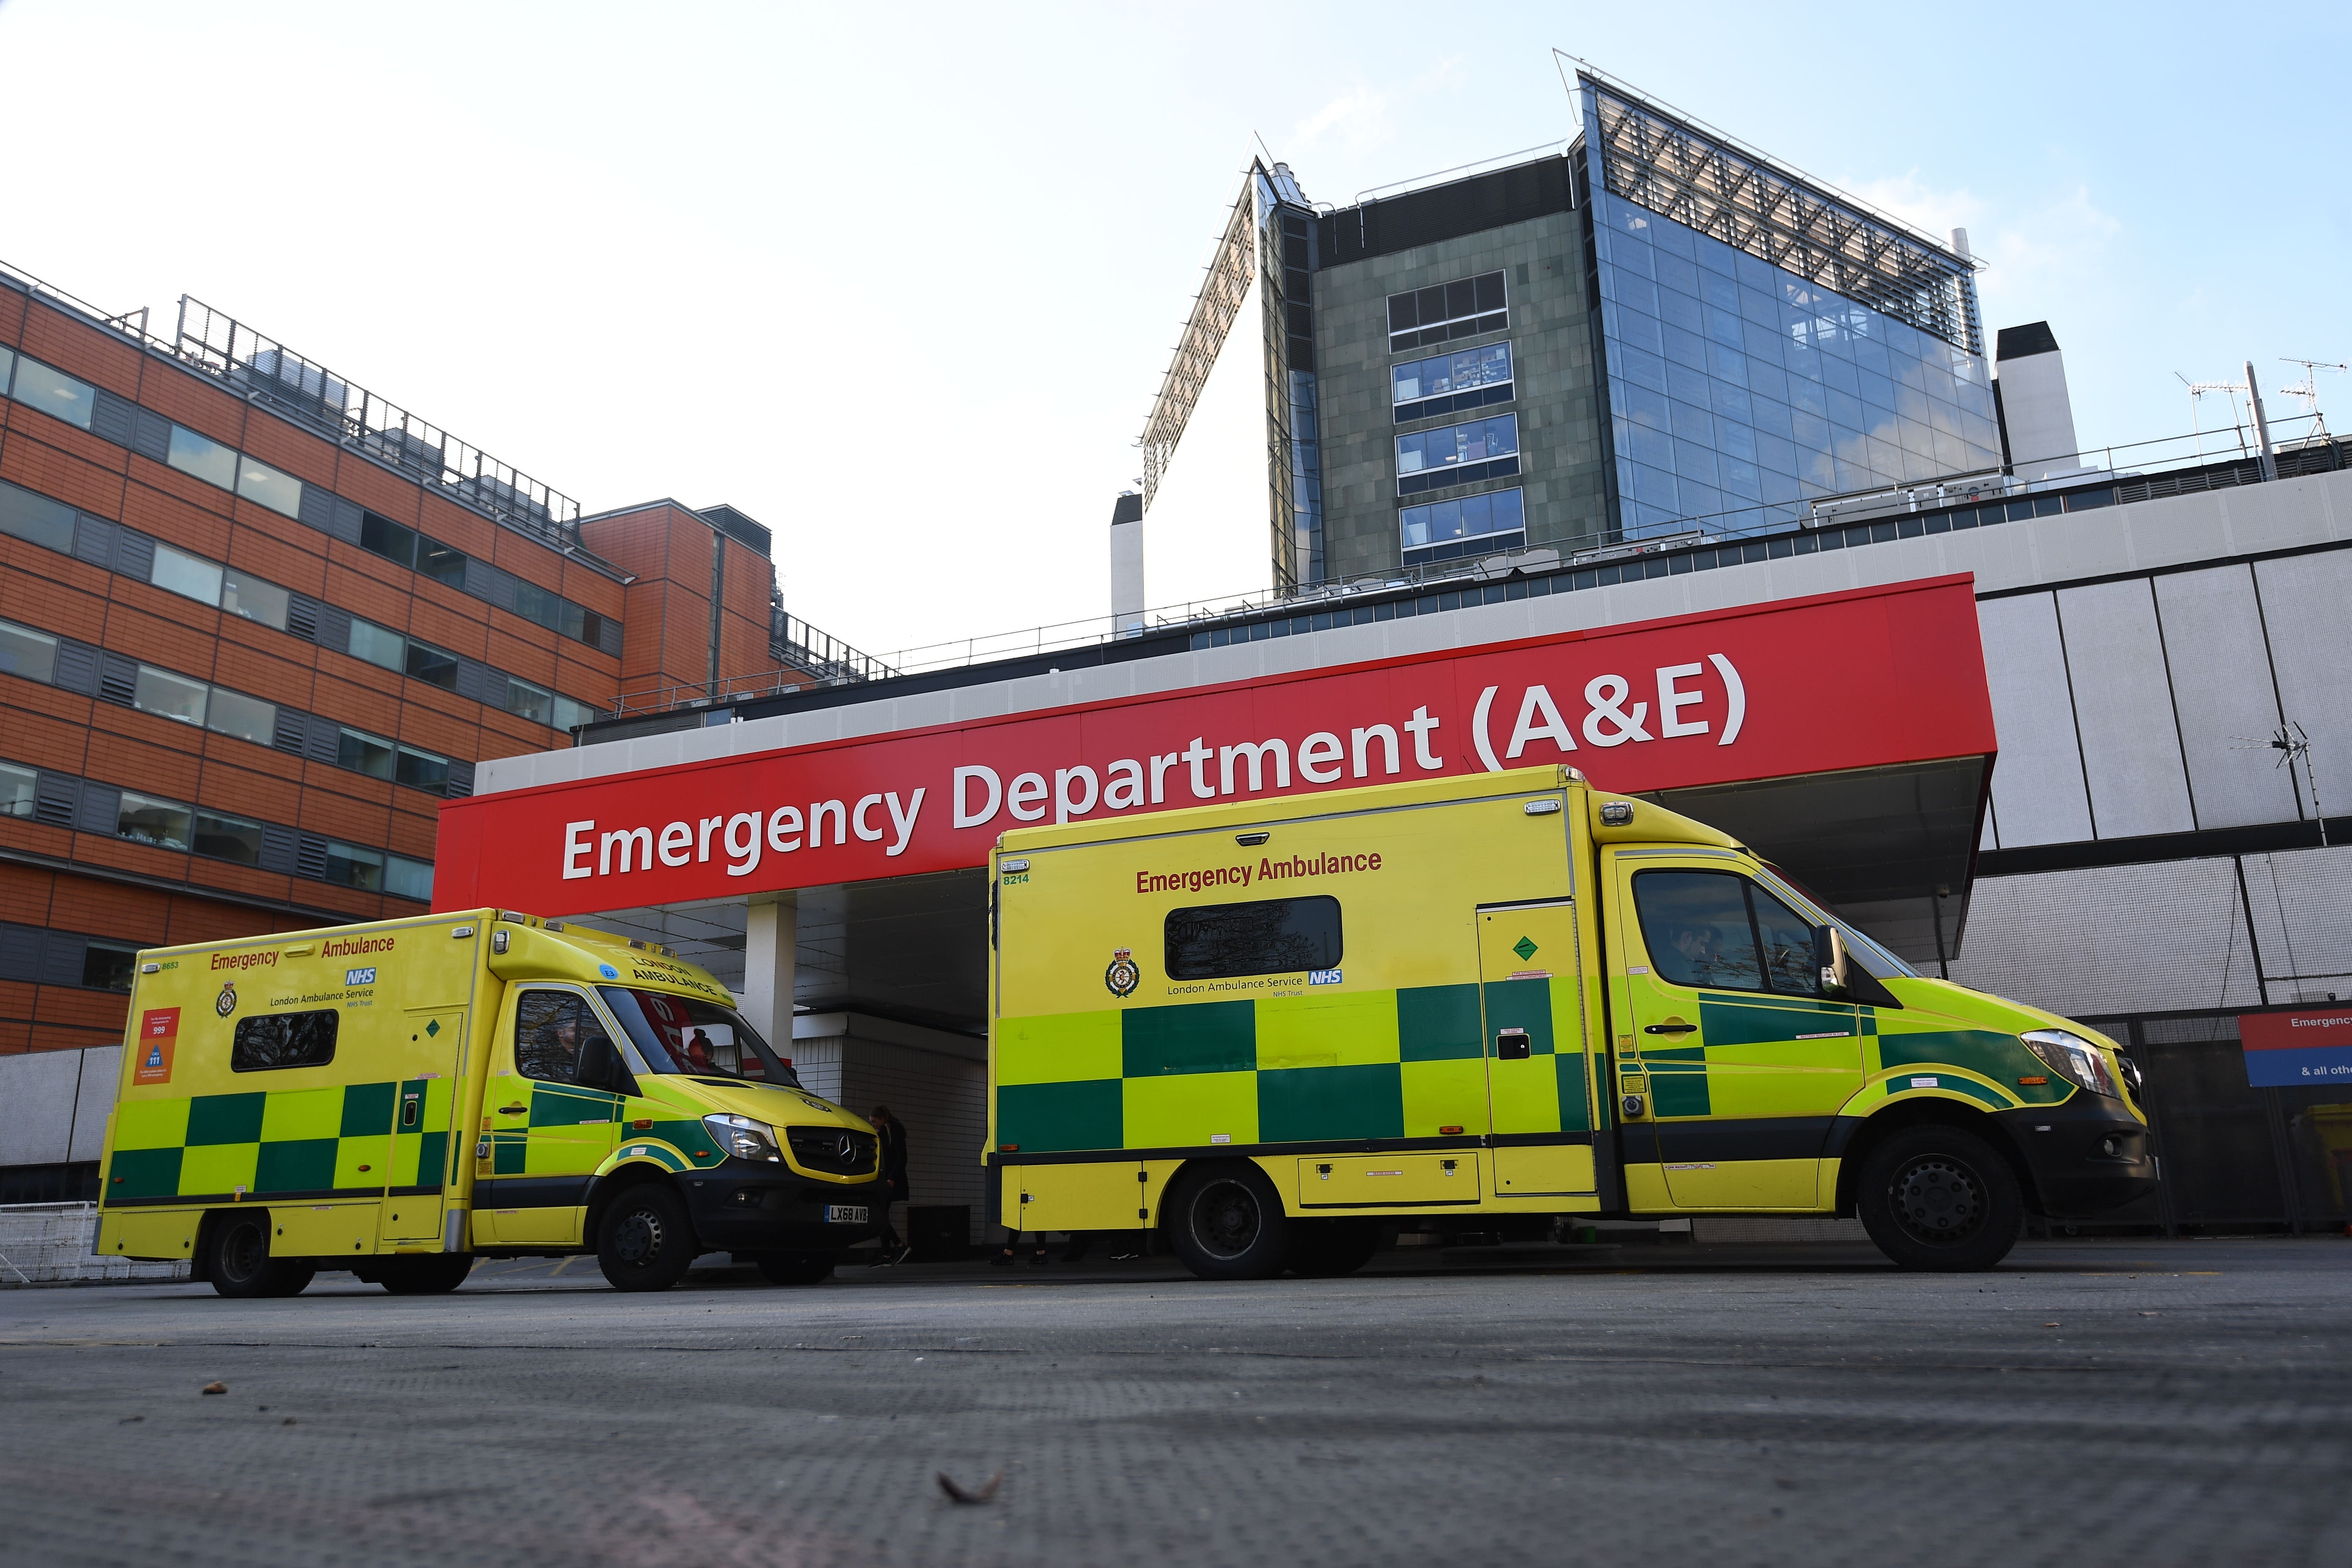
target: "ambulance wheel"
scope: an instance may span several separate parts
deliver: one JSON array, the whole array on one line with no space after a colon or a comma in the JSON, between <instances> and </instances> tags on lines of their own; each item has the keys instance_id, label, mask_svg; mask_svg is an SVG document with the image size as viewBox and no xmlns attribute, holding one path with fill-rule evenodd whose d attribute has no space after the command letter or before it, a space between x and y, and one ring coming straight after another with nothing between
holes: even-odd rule
<instances>
[{"instance_id":1,"label":"ambulance wheel","mask_svg":"<svg viewBox=\"0 0 2352 1568\"><path fill-rule=\"evenodd\" d=\"M1267 1177L1253 1163L1234 1162L1196 1166L1184 1173L1165 1209L1171 1249L1197 1277L1218 1279L1265 1279L1282 1272L1288 1256L1290 1229L1279 1197Z\"/></svg>"},{"instance_id":2,"label":"ambulance wheel","mask_svg":"<svg viewBox=\"0 0 2352 1568\"><path fill-rule=\"evenodd\" d=\"M2018 1179L2006 1160L1982 1139L1958 1129L1924 1124L1897 1131L1874 1149L1864 1161L1856 1187L1856 1209L1875 1246L1902 1268L1930 1271L1972 1271L1990 1268L2011 1250L2021 1222L2023 1203Z\"/></svg>"},{"instance_id":3,"label":"ambulance wheel","mask_svg":"<svg viewBox=\"0 0 2352 1568\"><path fill-rule=\"evenodd\" d=\"M1382 1226L1378 1219L1295 1220L1290 1222L1291 1239L1286 1265L1291 1273L1307 1278L1329 1278L1351 1274L1364 1266L1378 1249Z\"/></svg>"},{"instance_id":4,"label":"ambulance wheel","mask_svg":"<svg viewBox=\"0 0 2352 1568\"><path fill-rule=\"evenodd\" d=\"M211 1228L207 1247L207 1274L218 1295L234 1299L287 1298L300 1293L315 1277L316 1266L307 1259L271 1257L269 1250L270 1225L267 1211L250 1211L216 1216Z\"/></svg>"},{"instance_id":5,"label":"ambulance wheel","mask_svg":"<svg viewBox=\"0 0 2352 1568\"><path fill-rule=\"evenodd\" d=\"M446 1293L457 1289L467 1278L476 1260L468 1254L445 1254L393 1259L383 1266L378 1281L392 1295L423 1295Z\"/></svg>"},{"instance_id":6,"label":"ambulance wheel","mask_svg":"<svg viewBox=\"0 0 2352 1568\"><path fill-rule=\"evenodd\" d=\"M817 1284L834 1275L837 1259L831 1254L798 1254L772 1253L761 1255L755 1261L756 1268L769 1283L783 1286L802 1286Z\"/></svg>"},{"instance_id":7,"label":"ambulance wheel","mask_svg":"<svg viewBox=\"0 0 2352 1568\"><path fill-rule=\"evenodd\" d=\"M626 1190L607 1206L598 1229L597 1256L602 1272L615 1289L625 1291L664 1290L677 1283L698 1253L686 1206L681 1198L667 1185L649 1183Z\"/></svg>"}]
</instances>

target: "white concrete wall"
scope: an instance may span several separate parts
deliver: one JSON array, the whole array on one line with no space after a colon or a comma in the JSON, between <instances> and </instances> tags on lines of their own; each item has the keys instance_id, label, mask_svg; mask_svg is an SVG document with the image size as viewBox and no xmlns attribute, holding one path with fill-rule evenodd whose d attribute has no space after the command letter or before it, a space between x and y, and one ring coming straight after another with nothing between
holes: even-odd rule
<instances>
[{"instance_id":1,"label":"white concrete wall","mask_svg":"<svg viewBox=\"0 0 2352 1568\"><path fill-rule=\"evenodd\" d=\"M0 1165L49 1164L98 1160L102 1152L106 1120L113 1102L123 1047L118 1045L80 1050L30 1053L0 1058Z\"/></svg>"}]
</instances>

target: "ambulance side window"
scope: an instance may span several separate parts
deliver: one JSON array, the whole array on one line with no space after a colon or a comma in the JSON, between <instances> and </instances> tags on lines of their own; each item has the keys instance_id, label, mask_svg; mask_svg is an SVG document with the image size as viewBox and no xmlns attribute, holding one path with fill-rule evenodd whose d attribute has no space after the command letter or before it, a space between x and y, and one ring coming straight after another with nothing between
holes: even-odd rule
<instances>
[{"instance_id":1,"label":"ambulance side window","mask_svg":"<svg viewBox=\"0 0 2352 1568\"><path fill-rule=\"evenodd\" d=\"M1191 980L1332 969L1340 966L1344 948L1339 900L1328 895L1291 899L1182 908L1171 910L1164 920L1165 971L1171 980Z\"/></svg>"},{"instance_id":2,"label":"ambulance side window","mask_svg":"<svg viewBox=\"0 0 2352 1568\"><path fill-rule=\"evenodd\" d=\"M331 1062L335 1053L340 1016L333 1008L297 1013L257 1016L239 1020L234 1030L230 1065L233 1072L243 1072L324 1066Z\"/></svg>"},{"instance_id":3,"label":"ambulance side window","mask_svg":"<svg viewBox=\"0 0 2352 1568\"><path fill-rule=\"evenodd\" d=\"M1685 986L1747 990L1763 990L1764 978L1744 896L1743 879L1727 873L1659 870L1640 872L1633 879L1633 895L1646 948L1656 974L1670 983Z\"/></svg>"},{"instance_id":4,"label":"ambulance side window","mask_svg":"<svg viewBox=\"0 0 2352 1568\"><path fill-rule=\"evenodd\" d=\"M580 1047L590 1038L607 1037L593 1010L578 994L564 990L526 990L518 1000L514 1047L517 1068L525 1077L555 1083L576 1084Z\"/></svg>"}]
</instances>

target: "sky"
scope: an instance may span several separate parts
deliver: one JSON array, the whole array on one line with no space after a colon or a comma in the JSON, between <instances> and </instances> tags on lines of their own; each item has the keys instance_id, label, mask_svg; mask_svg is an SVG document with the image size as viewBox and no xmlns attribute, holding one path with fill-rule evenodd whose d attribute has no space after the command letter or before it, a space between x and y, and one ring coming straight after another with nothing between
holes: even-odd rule
<instances>
[{"instance_id":1,"label":"sky","mask_svg":"<svg viewBox=\"0 0 2352 1568\"><path fill-rule=\"evenodd\" d=\"M2252 12L2162 5L1657 6L1345 5L1103 6L406 5L397 7L0 0L0 90L12 156L0 201L0 261L113 311L146 304L166 336L187 293L570 495L593 512L656 497L733 504L769 525L789 607L875 655L1107 614L1109 508L1142 471L1135 445L1245 163L1262 142L1319 203L1574 135L1555 47L1937 234L1969 228L1987 329L2048 319L2065 352L2080 437L2090 447L2187 433L2192 403L2178 379L2235 381L2251 357L2273 414L2299 411L2285 356L2352 362L2342 169L2352 9L2287 3ZM2321 374L2322 403L2352 427L2352 375ZM1263 586L1264 563L1243 561L1234 591Z\"/></svg>"}]
</instances>

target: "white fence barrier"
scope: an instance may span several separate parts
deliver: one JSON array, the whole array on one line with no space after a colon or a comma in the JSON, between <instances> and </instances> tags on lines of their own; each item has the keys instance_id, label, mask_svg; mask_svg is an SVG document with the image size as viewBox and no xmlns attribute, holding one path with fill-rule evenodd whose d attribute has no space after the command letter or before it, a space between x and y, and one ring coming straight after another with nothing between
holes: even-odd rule
<instances>
[{"instance_id":1,"label":"white fence barrier","mask_svg":"<svg viewBox=\"0 0 2352 1568\"><path fill-rule=\"evenodd\" d=\"M90 1280L171 1280L187 1279L190 1266L184 1261L147 1261L94 1256L90 1250L98 1207L89 1202L0 1206L0 1286L10 1287Z\"/></svg>"}]
</instances>

